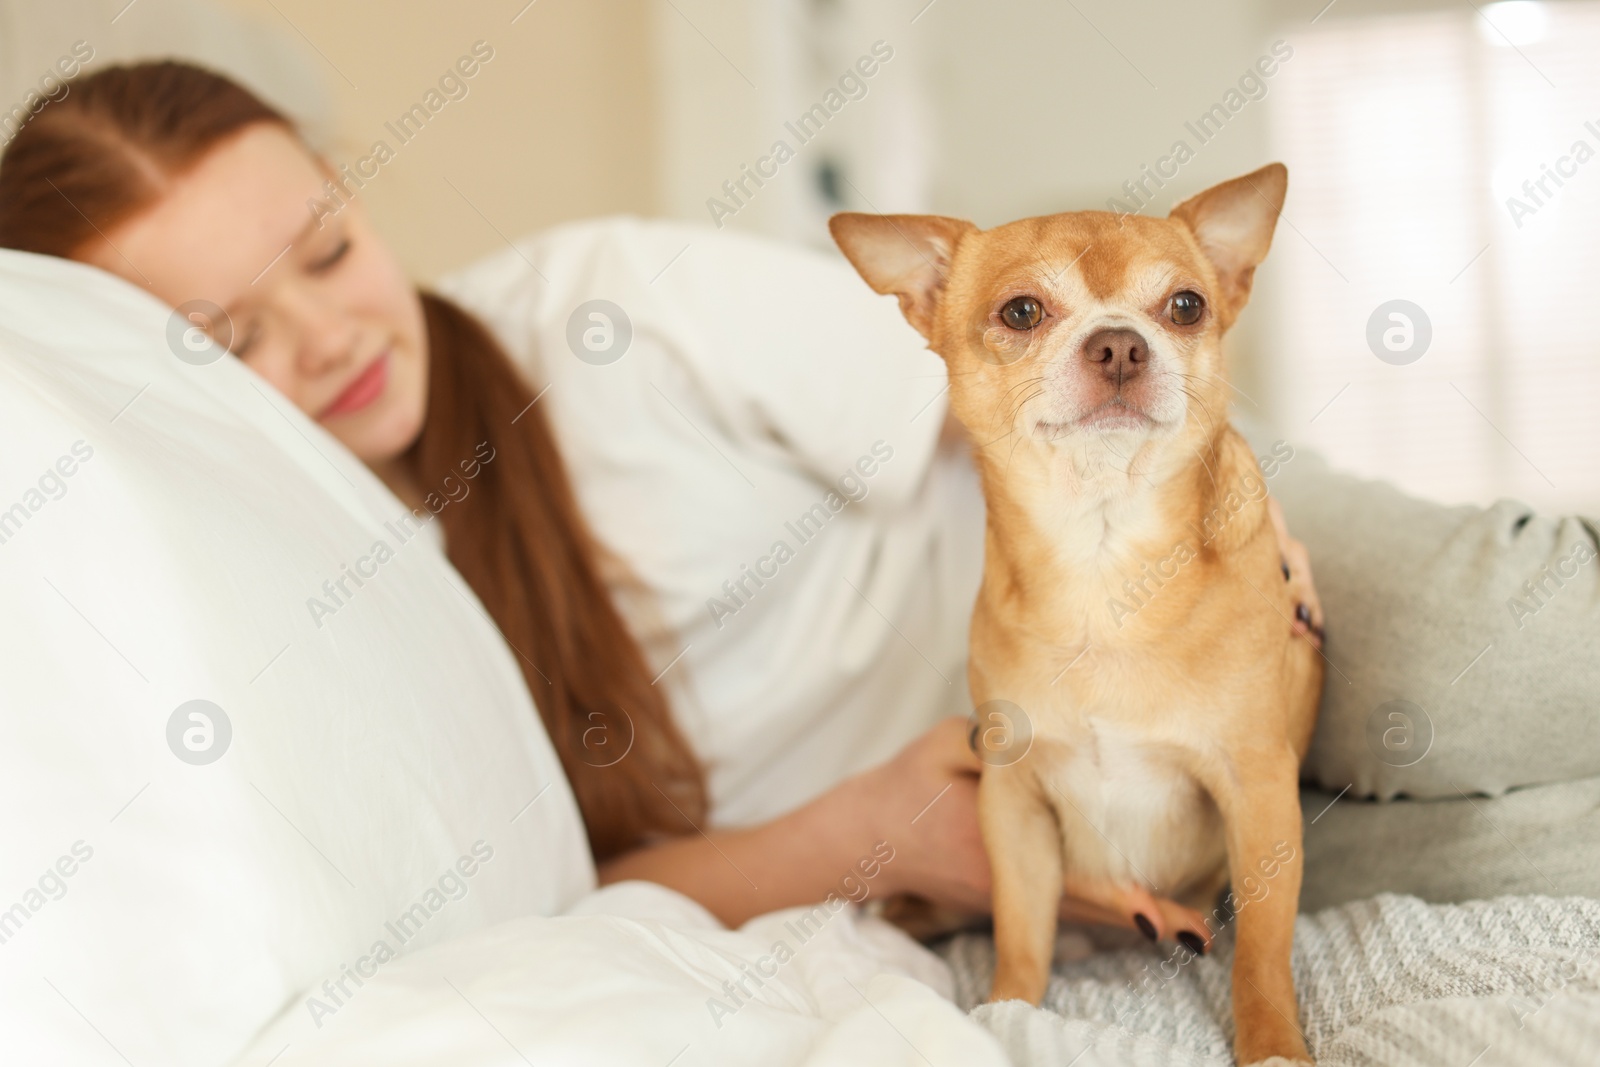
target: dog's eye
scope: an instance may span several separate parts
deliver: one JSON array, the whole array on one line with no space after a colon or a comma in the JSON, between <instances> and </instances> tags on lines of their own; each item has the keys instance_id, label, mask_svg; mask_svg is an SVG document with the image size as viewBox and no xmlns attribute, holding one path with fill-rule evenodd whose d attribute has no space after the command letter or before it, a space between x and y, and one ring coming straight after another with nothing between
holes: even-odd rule
<instances>
[{"instance_id":1,"label":"dog's eye","mask_svg":"<svg viewBox=\"0 0 1600 1067\"><path fill-rule=\"evenodd\" d=\"M1172 321L1179 325L1192 325L1199 320L1204 308L1204 301L1200 294L1186 290L1175 294L1170 303L1170 316Z\"/></svg>"},{"instance_id":2,"label":"dog's eye","mask_svg":"<svg viewBox=\"0 0 1600 1067\"><path fill-rule=\"evenodd\" d=\"M1043 316L1042 304L1036 299L1028 295L1010 299L1000 310L1000 315L1005 324L1016 330L1029 330L1038 325Z\"/></svg>"}]
</instances>

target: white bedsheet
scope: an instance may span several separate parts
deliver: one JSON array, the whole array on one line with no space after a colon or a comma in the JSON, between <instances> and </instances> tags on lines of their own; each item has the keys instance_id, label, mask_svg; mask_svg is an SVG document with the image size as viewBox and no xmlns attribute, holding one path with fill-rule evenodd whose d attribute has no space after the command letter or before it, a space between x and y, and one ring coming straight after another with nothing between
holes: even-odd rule
<instances>
[{"instance_id":1,"label":"white bedsheet","mask_svg":"<svg viewBox=\"0 0 1600 1067\"><path fill-rule=\"evenodd\" d=\"M944 964L886 924L845 908L790 909L753 920L738 931L727 930L699 905L671 891L648 883L625 883L590 894L562 917L516 919L397 959L355 987L331 1015L293 1002L237 1063L242 1067L383 1063L389 1067L511 1067L521 1064L648 1067L692 1067L700 1064L803 1065L1002 1065L1008 1062L997 1041L949 1001L950 975ZM748 997L723 986L742 982Z\"/></svg>"}]
</instances>

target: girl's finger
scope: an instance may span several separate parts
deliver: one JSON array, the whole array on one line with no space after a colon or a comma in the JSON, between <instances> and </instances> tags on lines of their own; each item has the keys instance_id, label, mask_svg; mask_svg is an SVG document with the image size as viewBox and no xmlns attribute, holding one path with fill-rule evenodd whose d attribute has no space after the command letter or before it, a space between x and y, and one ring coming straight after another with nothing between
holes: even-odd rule
<instances>
[{"instance_id":1,"label":"girl's finger","mask_svg":"<svg viewBox=\"0 0 1600 1067\"><path fill-rule=\"evenodd\" d=\"M952 716L943 720L930 731L938 737L938 752L941 769L950 774L976 774L981 771L983 764L975 747L982 742L977 732L979 725L974 719Z\"/></svg>"}]
</instances>

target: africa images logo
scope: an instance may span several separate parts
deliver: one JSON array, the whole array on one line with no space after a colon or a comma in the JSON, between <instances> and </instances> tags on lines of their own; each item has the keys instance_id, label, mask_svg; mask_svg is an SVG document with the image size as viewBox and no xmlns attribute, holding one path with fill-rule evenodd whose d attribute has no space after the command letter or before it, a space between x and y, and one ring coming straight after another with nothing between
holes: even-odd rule
<instances>
[{"instance_id":1,"label":"africa images logo","mask_svg":"<svg viewBox=\"0 0 1600 1067\"><path fill-rule=\"evenodd\" d=\"M471 845L469 854L462 855L439 875L410 906L383 925L384 936L374 941L367 954L358 958L353 965L342 964L337 976L325 980L320 987L321 996L308 996L305 1003L311 1017L319 1030L327 1017L337 1013L364 984L364 980L375 977L380 967L396 958L404 946L417 938L426 924L450 903L465 898L470 890L469 880L494 857L494 848L481 838Z\"/></svg>"},{"instance_id":2,"label":"africa images logo","mask_svg":"<svg viewBox=\"0 0 1600 1067\"><path fill-rule=\"evenodd\" d=\"M881 439L871 445L870 454L861 456L853 467L845 471L824 497L783 526L794 539L795 545L781 537L774 541L768 553L756 559L754 565L741 564L739 573L722 584L722 596L708 597L705 604L716 629L722 629L727 619L742 610L769 581L778 577L782 567L796 557L798 547L803 547L819 536L830 521L851 503L858 502L867 496L870 488L867 480L895 455L893 447Z\"/></svg>"}]
</instances>

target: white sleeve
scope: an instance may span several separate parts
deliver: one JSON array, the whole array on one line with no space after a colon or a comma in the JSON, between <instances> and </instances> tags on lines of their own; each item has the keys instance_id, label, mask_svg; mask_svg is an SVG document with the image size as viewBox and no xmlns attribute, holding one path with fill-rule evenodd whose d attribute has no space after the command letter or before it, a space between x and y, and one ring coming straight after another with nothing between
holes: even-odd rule
<instances>
[{"instance_id":1,"label":"white sleeve","mask_svg":"<svg viewBox=\"0 0 1600 1067\"><path fill-rule=\"evenodd\" d=\"M892 510L904 505L926 473L936 447L946 408L944 363L905 321L894 298L875 294L841 257L741 236L675 226L641 227L638 247L680 257L653 283L665 305L683 319L685 357L697 367L702 387L731 430L753 443L771 442L816 477L832 483L880 439L895 448L895 461L874 477L873 494L863 504Z\"/></svg>"},{"instance_id":2,"label":"white sleeve","mask_svg":"<svg viewBox=\"0 0 1600 1067\"><path fill-rule=\"evenodd\" d=\"M910 499L932 464L947 406L944 363L904 320L893 297L875 295L842 258L787 244L676 223L620 218L557 228L455 279L449 286L479 308L493 307L496 329L513 345L526 337L539 352L514 352L545 383L570 377L577 361L566 339L567 318L588 300L607 299L622 309L631 324L633 353L622 359L648 363L650 347L662 348L673 365L677 384L653 379L670 401L707 418L698 428L718 445L807 474L831 486L881 440L894 449L895 461L874 474L868 510L896 510ZM505 318L510 308L521 308L519 321Z\"/></svg>"}]
</instances>

